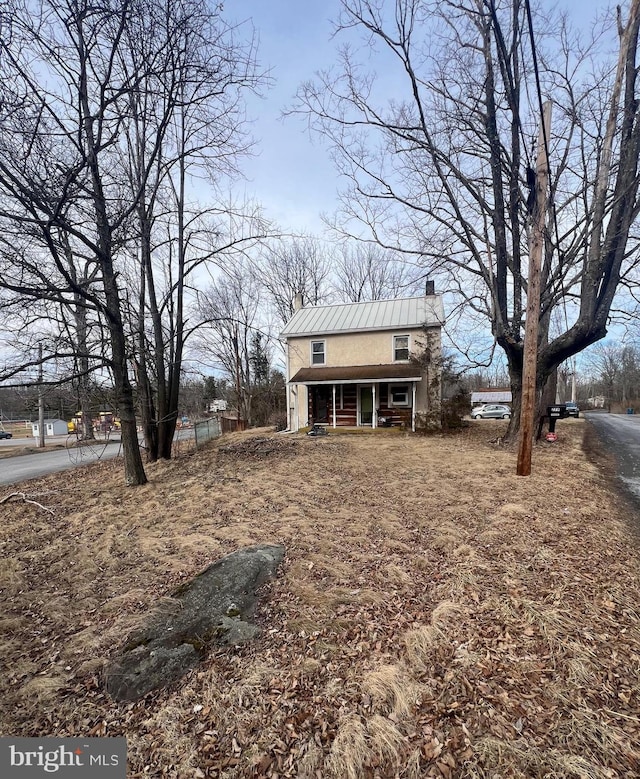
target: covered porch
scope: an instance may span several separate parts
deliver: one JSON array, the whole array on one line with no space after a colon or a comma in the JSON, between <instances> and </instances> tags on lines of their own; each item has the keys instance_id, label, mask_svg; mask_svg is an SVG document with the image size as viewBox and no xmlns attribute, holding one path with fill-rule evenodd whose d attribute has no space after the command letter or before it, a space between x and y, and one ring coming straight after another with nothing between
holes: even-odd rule
<instances>
[{"instance_id":1,"label":"covered porch","mask_svg":"<svg viewBox=\"0 0 640 779\"><path fill-rule=\"evenodd\" d=\"M317 367L301 369L289 382L291 420L290 428L296 430L309 425L319 424L331 427L367 427L371 428L401 426L415 430L417 403L417 387L422 378L416 366L411 364L342 367Z\"/></svg>"}]
</instances>

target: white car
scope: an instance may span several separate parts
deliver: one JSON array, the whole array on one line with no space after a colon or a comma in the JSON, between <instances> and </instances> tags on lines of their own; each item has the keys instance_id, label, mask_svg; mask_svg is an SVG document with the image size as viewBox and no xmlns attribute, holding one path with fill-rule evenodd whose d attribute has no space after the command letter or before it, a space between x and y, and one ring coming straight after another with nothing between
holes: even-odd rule
<instances>
[{"instance_id":1,"label":"white car","mask_svg":"<svg viewBox=\"0 0 640 779\"><path fill-rule=\"evenodd\" d=\"M471 417L474 419L483 419L492 418L509 419L511 415L511 411L509 407L501 404L485 404L471 410Z\"/></svg>"}]
</instances>

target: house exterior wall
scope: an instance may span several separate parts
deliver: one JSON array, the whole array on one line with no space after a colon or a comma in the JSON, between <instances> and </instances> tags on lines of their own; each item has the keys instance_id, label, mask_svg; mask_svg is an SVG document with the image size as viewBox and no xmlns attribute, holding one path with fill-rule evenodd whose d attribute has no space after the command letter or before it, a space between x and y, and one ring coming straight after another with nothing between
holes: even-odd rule
<instances>
[{"instance_id":1,"label":"house exterior wall","mask_svg":"<svg viewBox=\"0 0 640 779\"><path fill-rule=\"evenodd\" d=\"M476 404L493 403L512 403L512 393L510 389L497 389L493 390L489 389L484 389L471 393L471 402L472 406Z\"/></svg>"},{"instance_id":2,"label":"house exterior wall","mask_svg":"<svg viewBox=\"0 0 640 779\"><path fill-rule=\"evenodd\" d=\"M350 366L394 363L393 337L397 335L410 335L410 352L415 353L419 348L418 344L425 341L425 335L421 328L386 331L346 333L308 337L288 337L289 371L289 379L299 370L311 366L311 342L325 340L325 366ZM439 348L440 342L439 328L432 328L435 337Z\"/></svg>"},{"instance_id":3,"label":"house exterior wall","mask_svg":"<svg viewBox=\"0 0 640 779\"><path fill-rule=\"evenodd\" d=\"M292 378L300 369L313 367L311 345L313 341L325 341L325 360L321 367L342 367L389 364L394 362L394 335L409 335L409 352L415 356L427 345L427 336L422 328L406 328L406 329L333 334L298 337L287 337L287 350L288 379ZM312 401L313 388L300 384L289 387L289 424L292 429L298 429L313 422ZM440 370L434 367L422 370L423 380L415 383L415 409L418 414L425 413L439 403L441 395ZM357 425L357 384L336 384L336 406L335 413L336 425ZM391 417L394 424L406 423L410 410L389 405L388 383L382 381L376 384L376 406L379 416ZM428 339L432 354L432 363L437 365L441 352L441 332L439 327L429 328ZM329 399L328 425L333 423L333 396L332 385L328 385ZM413 382L408 382L410 399L413 395Z\"/></svg>"}]
</instances>

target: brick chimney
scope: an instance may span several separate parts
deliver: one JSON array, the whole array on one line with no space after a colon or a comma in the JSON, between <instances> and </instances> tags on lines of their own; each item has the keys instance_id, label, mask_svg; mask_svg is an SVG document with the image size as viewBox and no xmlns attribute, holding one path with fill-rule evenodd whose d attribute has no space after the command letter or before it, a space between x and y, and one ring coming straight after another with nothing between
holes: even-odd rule
<instances>
[{"instance_id":1,"label":"brick chimney","mask_svg":"<svg viewBox=\"0 0 640 779\"><path fill-rule=\"evenodd\" d=\"M294 313L300 310L303 306L303 293L296 293L293 299L293 307Z\"/></svg>"}]
</instances>

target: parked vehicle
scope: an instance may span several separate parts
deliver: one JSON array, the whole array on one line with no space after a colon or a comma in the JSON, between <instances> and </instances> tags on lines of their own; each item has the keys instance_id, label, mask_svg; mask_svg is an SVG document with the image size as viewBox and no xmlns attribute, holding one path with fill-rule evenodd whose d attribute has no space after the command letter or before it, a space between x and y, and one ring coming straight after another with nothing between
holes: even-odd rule
<instances>
[{"instance_id":1,"label":"parked vehicle","mask_svg":"<svg viewBox=\"0 0 640 779\"><path fill-rule=\"evenodd\" d=\"M0 430L0 439L11 439L12 437L12 433L2 430Z\"/></svg>"},{"instance_id":2,"label":"parked vehicle","mask_svg":"<svg viewBox=\"0 0 640 779\"><path fill-rule=\"evenodd\" d=\"M574 402L568 402L565 404L566 408L566 412L567 416L572 416L578 418L579 416L579 409L578 405Z\"/></svg>"},{"instance_id":3,"label":"parked vehicle","mask_svg":"<svg viewBox=\"0 0 640 779\"><path fill-rule=\"evenodd\" d=\"M471 416L474 419L481 419L494 418L509 419L511 415L511 409L507 406L499 404L485 404L483 405L472 409Z\"/></svg>"}]
</instances>

